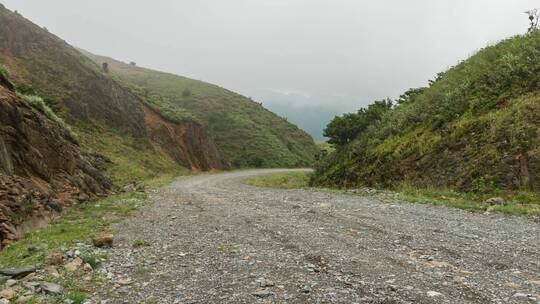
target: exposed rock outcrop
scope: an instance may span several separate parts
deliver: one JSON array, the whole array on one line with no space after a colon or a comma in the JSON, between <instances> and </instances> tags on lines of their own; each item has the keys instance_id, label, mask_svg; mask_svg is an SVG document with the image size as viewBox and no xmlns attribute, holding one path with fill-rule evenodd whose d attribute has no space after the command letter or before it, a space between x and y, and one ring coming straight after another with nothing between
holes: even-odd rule
<instances>
[{"instance_id":1,"label":"exposed rock outcrop","mask_svg":"<svg viewBox=\"0 0 540 304\"><path fill-rule=\"evenodd\" d=\"M16 96L14 92L0 85L0 241L2 246L17 238L24 232L23 224L27 219L47 217L59 212L65 207L87 199L108 193L111 187L110 183L101 173L98 168L99 158L85 153L71 136L68 131Z\"/></svg>"},{"instance_id":2,"label":"exposed rock outcrop","mask_svg":"<svg viewBox=\"0 0 540 304\"><path fill-rule=\"evenodd\" d=\"M155 148L170 157L183 166L195 170L205 171L213 169L225 169L226 165L217 149L213 140L207 134L203 127L197 123L193 122L186 122L181 124L168 121L149 107L144 106L145 120L150 138L154 144Z\"/></svg>"}]
</instances>

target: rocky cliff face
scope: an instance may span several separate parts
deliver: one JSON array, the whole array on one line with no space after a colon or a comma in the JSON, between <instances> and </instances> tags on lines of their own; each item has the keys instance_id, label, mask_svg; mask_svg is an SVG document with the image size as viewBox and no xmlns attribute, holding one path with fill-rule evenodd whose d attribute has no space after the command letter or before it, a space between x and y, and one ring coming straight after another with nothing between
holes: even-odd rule
<instances>
[{"instance_id":1,"label":"rocky cliff face","mask_svg":"<svg viewBox=\"0 0 540 304\"><path fill-rule=\"evenodd\" d=\"M193 122L186 122L181 124L168 121L149 107L144 106L145 120L150 138L154 145L155 149L168 156L183 166L195 170L205 171L213 169L224 169L226 165L217 149L213 140L209 137L204 129L200 124Z\"/></svg>"},{"instance_id":2,"label":"rocky cliff face","mask_svg":"<svg viewBox=\"0 0 540 304\"><path fill-rule=\"evenodd\" d=\"M17 238L22 232L21 228L30 217L43 218L59 212L64 208L93 197L104 195L110 191L111 186L107 179L100 173L99 166L104 160L97 156L90 155L82 151L80 147L67 130L50 120L43 114L16 96L14 92L5 86L0 86L0 241L2 246Z\"/></svg>"}]
</instances>

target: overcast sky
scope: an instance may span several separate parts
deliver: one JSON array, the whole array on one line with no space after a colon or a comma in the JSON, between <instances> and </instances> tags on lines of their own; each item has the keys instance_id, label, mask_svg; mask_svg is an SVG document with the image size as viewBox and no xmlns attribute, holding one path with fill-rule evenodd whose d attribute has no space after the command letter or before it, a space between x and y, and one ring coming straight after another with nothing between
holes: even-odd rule
<instances>
[{"instance_id":1,"label":"overcast sky","mask_svg":"<svg viewBox=\"0 0 540 304\"><path fill-rule=\"evenodd\" d=\"M395 97L408 88L422 86L437 73L466 58L480 48L504 38L526 31L528 24L527 16L522 12L540 5L540 1L526 0L246 0L91 0L0 0L9 9L15 10L74 45L102 55L106 55L125 61L135 61L139 65L212 82L255 98L286 115L281 108L290 108L299 113L289 115L295 117L308 110L326 112L326 116L347 111L353 111L375 99ZM327 121L316 122L322 127Z\"/></svg>"}]
</instances>

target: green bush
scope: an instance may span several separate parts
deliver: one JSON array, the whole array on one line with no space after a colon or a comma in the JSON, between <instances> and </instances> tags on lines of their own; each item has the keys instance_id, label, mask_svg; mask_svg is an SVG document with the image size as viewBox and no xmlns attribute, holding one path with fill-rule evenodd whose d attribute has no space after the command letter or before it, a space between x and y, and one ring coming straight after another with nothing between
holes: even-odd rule
<instances>
[{"instance_id":1,"label":"green bush","mask_svg":"<svg viewBox=\"0 0 540 304\"><path fill-rule=\"evenodd\" d=\"M100 262L98 260L96 256L92 255L83 255L82 258L83 263L88 264L93 268L91 269L96 269Z\"/></svg>"},{"instance_id":2,"label":"green bush","mask_svg":"<svg viewBox=\"0 0 540 304\"><path fill-rule=\"evenodd\" d=\"M350 142L355 139L368 129L371 126L380 121L383 115L387 112L391 110L393 103L391 100L383 100L381 101L377 101L366 108L362 108L356 113L348 113L341 116L338 116L333 119L324 130L324 136L329 138L328 143L342 146Z\"/></svg>"},{"instance_id":3,"label":"green bush","mask_svg":"<svg viewBox=\"0 0 540 304\"><path fill-rule=\"evenodd\" d=\"M191 90L189 88L185 88L187 89L184 89L182 93L182 97L186 98L190 96L191 96Z\"/></svg>"},{"instance_id":4,"label":"green bush","mask_svg":"<svg viewBox=\"0 0 540 304\"><path fill-rule=\"evenodd\" d=\"M190 113L176 103L157 94L153 93L146 89L134 84L125 84L132 92L140 97L145 103L147 105L166 119L172 122L180 123L189 122L198 122L198 120Z\"/></svg>"},{"instance_id":5,"label":"green bush","mask_svg":"<svg viewBox=\"0 0 540 304\"><path fill-rule=\"evenodd\" d=\"M0 65L0 76L1 76L6 79L9 79L9 72L5 66L1 64Z\"/></svg>"},{"instance_id":6,"label":"green bush","mask_svg":"<svg viewBox=\"0 0 540 304\"><path fill-rule=\"evenodd\" d=\"M44 100L42 97L35 95L30 95L24 94L18 91L17 96L44 114L48 118L66 130L74 140L76 136L69 126L65 122L64 120L59 117L55 113Z\"/></svg>"}]
</instances>

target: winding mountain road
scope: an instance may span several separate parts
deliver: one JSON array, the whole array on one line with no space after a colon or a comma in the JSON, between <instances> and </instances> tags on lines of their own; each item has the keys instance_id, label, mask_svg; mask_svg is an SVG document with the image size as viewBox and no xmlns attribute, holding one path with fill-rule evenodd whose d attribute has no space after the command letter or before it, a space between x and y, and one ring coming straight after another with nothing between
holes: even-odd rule
<instances>
[{"instance_id":1,"label":"winding mountain road","mask_svg":"<svg viewBox=\"0 0 540 304\"><path fill-rule=\"evenodd\" d=\"M152 193L149 205L138 214L117 227L116 246L108 251L110 258L103 268L114 283L96 293L93 298L97 303L540 303L540 224L538 220L500 215L473 214L462 210L385 200L377 197L301 190L262 189L242 184L244 179L283 170L252 170L191 177ZM135 240L148 242L149 246L132 247Z\"/></svg>"}]
</instances>

